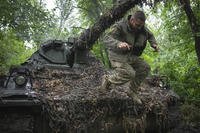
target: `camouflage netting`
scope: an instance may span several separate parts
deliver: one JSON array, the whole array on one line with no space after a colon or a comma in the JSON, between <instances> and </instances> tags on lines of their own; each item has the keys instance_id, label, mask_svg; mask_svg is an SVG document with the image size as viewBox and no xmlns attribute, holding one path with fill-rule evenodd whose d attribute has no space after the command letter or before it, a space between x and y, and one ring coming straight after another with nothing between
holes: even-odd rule
<instances>
[{"instance_id":1,"label":"camouflage netting","mask_svg":"<svg viewBox=\"0 0 200 133\"><path fill-rule=\"evenodd\" d=\"M152 125L151 121L153 122L157 132L162 132L165 130L167 121L167 108L177 100L175 94L171 91L164 88L152 86L149 84L150 80L142 85L139 89L138 92L144 104L142 105L137 105L131 98L127 96L127 92L131 90L125 85L124 86L112 87L110 91L104 92L98 91L101 84L102 77L106 72L102 65L99 61L90 56L89 65L75 68L70 68L67 70L59 70L45 69L34 71L33 72L34 77L41 77L34 79L34 88L44 104L50 117L50 127L56 132L62 132L66 131L71 132L111 132L119 132L130 131L145 132L145 128L146 129Z\"/></svg>"}]
</instances>

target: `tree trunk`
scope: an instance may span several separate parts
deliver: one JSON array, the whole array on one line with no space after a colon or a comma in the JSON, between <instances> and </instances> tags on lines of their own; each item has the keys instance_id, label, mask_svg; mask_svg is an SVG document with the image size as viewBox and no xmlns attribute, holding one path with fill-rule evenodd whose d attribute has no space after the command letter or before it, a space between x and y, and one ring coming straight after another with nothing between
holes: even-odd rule
<instances>
[{"instance_id":1,"label":"tree trunk","mask_svg":"<svg viewBox=\"0 0 200 133\"><path fill-rule=\"evenodd\" d=\"M200 27L197 22L197 20L194 14L190 5L190 0L179 0L181 4L182 5L185 12L188 18L190 25L195 41L195 48L199 64L200 66L200 36L198 35L200 32Z\"/></svg>"}]
</instances>

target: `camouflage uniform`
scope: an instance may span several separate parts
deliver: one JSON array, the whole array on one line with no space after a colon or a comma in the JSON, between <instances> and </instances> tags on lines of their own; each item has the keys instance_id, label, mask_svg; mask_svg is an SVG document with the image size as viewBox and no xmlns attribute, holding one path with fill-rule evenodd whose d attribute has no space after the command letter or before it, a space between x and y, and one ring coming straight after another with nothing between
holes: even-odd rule
<instances>
[{"instance_id":1,"label":"camouflage uniform","mask_svg":"<svg viewBox=\"0 0 200 133\"><path fill-rule=\"evenodd\" d=\"M129 22L130 17L129 15L128 19L120 21L113 26L110 33L109 34L105 36L105 40L104 41L106 45L108 48L108 54L111 65L113 69L113 74L108 76L107 79L110 83L115 84L123 84L129 82L130 82L131 86L132 91L133 90L139 86L141 82L145 79L148 74L150 70L150 66L142 59L139 57L142 53L146 46L147 40L148 40L151 45L156 44L157 44L155 39L152 33L145 26L139 31L135 31L130 27ZM117 47L117 45L121 42L125 42L132 46L130 50L124 50Z\"/></svg>"}]
</instances>

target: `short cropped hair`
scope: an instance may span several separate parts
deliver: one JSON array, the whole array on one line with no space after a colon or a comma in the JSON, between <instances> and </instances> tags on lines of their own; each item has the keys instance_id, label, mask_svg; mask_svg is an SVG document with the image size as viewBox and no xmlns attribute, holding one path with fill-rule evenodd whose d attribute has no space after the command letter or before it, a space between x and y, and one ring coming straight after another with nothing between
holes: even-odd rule
<instances>
[{"instance_id":1,"label":"short cropped hair","mask_svg":"<svg viewBox=\"0 0 200 133\"><path fill-rule=\"evenodd\" d=\"M136 11L132 16L132 18L140 19L141 21L145 22L146 18L146 17L143 11Z\"/></svg>"}]
</instances>

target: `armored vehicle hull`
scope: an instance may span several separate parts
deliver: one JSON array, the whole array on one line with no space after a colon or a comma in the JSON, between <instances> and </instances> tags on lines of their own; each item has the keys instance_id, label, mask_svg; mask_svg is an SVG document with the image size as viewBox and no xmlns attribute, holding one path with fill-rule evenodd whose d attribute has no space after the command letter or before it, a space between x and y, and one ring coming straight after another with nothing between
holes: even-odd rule
<instances>
[{"instance_id":1,"label":"armored vehicle hull","mask_svg":"<svg viewBox=\"0 0 200 133\"><path fill-rule=\"evenodd\" d=\"M160 82L160 79L152 78L146 80L138 90L138 94L144 104L135 103L127 94L130 90L127 85L115 86L111 85L110 90L104 91L100 90L103 75L110 73L103 67L102 63L91 54L83 50L83 53L79 53L72 56L69 50L74 41L65 42L54 40L41 45L41 48L32 55L30 59L17 68L11 70L4 80L6 80L1 84L0 93L1 102L0 103L0 132L25 133L124 133L130 132L147 133L165 133L171 128L170 121L170 108L174 106L178 100L178 96L166 86Z\"/></svg>"}]
</instances>

